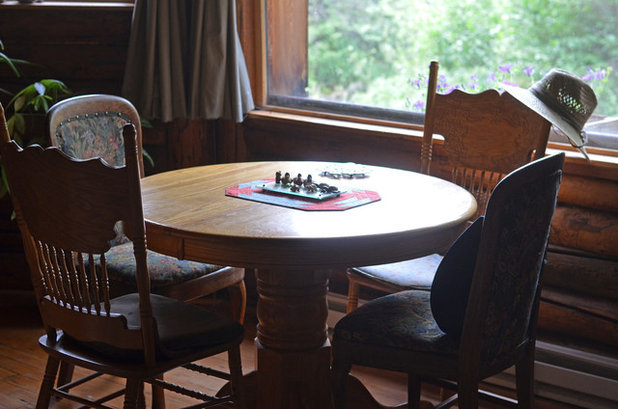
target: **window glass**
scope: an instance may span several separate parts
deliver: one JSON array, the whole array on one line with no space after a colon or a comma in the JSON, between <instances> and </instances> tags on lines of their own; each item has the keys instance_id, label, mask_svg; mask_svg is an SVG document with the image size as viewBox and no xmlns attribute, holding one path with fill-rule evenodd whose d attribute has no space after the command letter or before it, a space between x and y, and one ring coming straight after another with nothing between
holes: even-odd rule
<instances>
[{"instance_id":1,"label":"window glass","mask_svg":"<svg viewBox=\"0 0 618 409\"><path fill-rule=\"evenodd\" d=\"M516 84L526 89L552 68L561 68L584 78L595 91L599 102L595 115L589 122L588 130L618 134L618 121L606 118L618 116L618 3L614 0L373 0L306 0L306 22L297 21L294 27L306 31L306 43L294 36L278 36L276 42L295 41L287 49L303 48L307 55L294 51L277 60L277 51L272 49L274 38L269 38L269 102L334 111L358 110L371 116L372 106L377 108L375 116L388 116L388 112L418 113L417 120L422 121L429 62L434 58L440 62L440 92L447 92L456 87L473 93L488 88L501 88L501 84ZM276 88L284 75L296 76L293 87ZM276 17L268 16L268 35L276 35L271 26L276 24ZM288 65L296 63L298 68L276 71L283 60ZM293 18L300 19L302 14L296 11ZM268 13L278 12L269 6ZM618 148L618 143L608 146Z\"/></svg>"}]
</instances>

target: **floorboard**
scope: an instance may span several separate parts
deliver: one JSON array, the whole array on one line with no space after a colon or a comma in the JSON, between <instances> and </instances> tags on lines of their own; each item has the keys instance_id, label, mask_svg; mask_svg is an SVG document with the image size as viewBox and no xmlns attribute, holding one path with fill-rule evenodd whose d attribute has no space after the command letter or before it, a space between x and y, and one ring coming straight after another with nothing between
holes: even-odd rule
<instances>
[{"instance_id":1,"label":"floorboard","mask_svg":"<svg viewBox=\"0 0 618 409\"><path fill-rule=\"evenodd\" d=\"M0 291L0 369L0 409L30 409L35 406L41 379L43 375L46 359L44 352L39 348L37 340L44 333L31 292ZM354 367L352 371L368 388L372 394L381 404L390 406L400 404L406 401L406 378L402 374L371 369ZM255 370L255 310L249 307L246 322L246 336L241 348L243 370L246 374ZM92 386L82 387L83 392L88 395L98 396L123 387L122 380L109 376L103 376ZM196 376L181 370L177 370L166 375L166 379L179 384L196 385ZM183 396L167 393L166 398L167 408L172 409L181 405L195 402ZM226 355L222 354L205 360L207 364L216 366L223 369L227 368ZM423 392L424 399L435 403L439 396L439 391L436 387L428 385ZM222 385L218 379L210 383L200 385L201 390L207 393L215 393ZM80 406L67 400L56 402L53 409L73 409ZM537 403L537 409L567 409L566 407L543 401ZM109 403L112 408L122 408L122 398L118 398ZM150 404L150 394L147 387L145 400ZM483 405L483 409L493 409L495 406ZM86 372L83 370L76 370L78 375ZM209 302L211 309L213 304Z\"/></svg>"}]
</instances>

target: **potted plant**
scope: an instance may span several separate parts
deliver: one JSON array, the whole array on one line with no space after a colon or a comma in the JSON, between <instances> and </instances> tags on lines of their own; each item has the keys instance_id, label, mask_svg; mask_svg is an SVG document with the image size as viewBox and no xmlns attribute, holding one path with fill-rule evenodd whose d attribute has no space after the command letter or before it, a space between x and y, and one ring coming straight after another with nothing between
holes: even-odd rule
<instances>
[{"instance_id":1,"label":"potted plant","mask_svg":"<svg viewBox=\"0 0 618 409\"><path fill-rule=\"evenodd\" d=\"M48 142L44 140L45 130L45 118L48 110L54 103L70 95L70 91L63 82L55 79L42 79L26 86L15 94L0 88L0 92L12 97L4 108L10 136L22 146L38 143L45 146ZM17 77L22 77L17 67L20 64L31 64L27 61L10 58L3 52L4 46L0 39L0 62L8 65ZM0 199L8 193L8 186L2 169L2 180L0 180Z\"/></svg>"}]
</instances>

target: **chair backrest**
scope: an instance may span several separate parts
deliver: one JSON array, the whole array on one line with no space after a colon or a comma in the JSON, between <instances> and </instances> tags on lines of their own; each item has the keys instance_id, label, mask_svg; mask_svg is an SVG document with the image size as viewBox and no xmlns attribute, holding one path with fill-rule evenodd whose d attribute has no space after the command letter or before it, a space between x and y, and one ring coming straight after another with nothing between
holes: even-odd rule
<instances>
[{"instance_id":1,"label":"chair backrest","mask_svg":"<svg viewBox=\"0 0 618 409\"><path fill-rule=\"evenodd\" d=\"M502 370L514 364L524 349L534 343L542 267L561 180L564 152L537 160L520 168L506 176L495 188L489 200L481 234L478 253L466 310L460 347L460 369L473 378L485 368Z\"/></svg>"},{"instance_id":2,"label":"chair backrest","mask_svg":"<svg viewBox=\"0 0 618 409\"><path fill-rule=\"evenodd\" d=\"M72 159L55 147L43 149L38 144L22 149L9 137L3 110L0 109L0 149L21 234L42 319L50 340L56 341L56 329L60 329L79 341L101 343L125 349L144 351L146 363L154 363L155 336L150 301L150 284L146 261L145 232L141 196L135 128L130 124L123 129L126 166L111 167L99 158L84 160ZM109 286L104 254L110 247L110 241L115 238L114 226L118 220L123 220L125 232L133 242L136 262L140 310L140 326L128 328L126 316L111 312ZM95 269L94 256L100 257L100 272Z\"/></svg>"},{"instance_id":3,"label":"chair backrest","mask_svg":"<svg viewBox=\"0 0 618 409\"><path fill-rule=\"evenodd\" d=\"M119 96L100 94L92 94L73 97L60 101L52 106L47 115L47 125L46 129L51 145L57 147L70 157L84 159L95 157L100 157L113 166L122 166L125 162L122 133L122 127L129 122L135 126L137 135L136 140L138 152L138 160L140 176L144 176L142 152L142 132L139 114L134 106L127 100Z\"/></svg>"},{"instance_id":4,"label":"chair backrest","mask_svg":"<svg viewBox=\"0 0 618 409\"><path fill-rule=\"evenodd\" d=\"M483 214L491 191L505 175L530 161L544 156L551 124L507 93L501 93L496 90L489 90L476 94L470 94L457 89L448 94L437 94L439 63L433 60L430 65L430 69L423 140L421 152L421 172L429 174L433 163L432 174L448 179L469 190L477 198L478 208L475 218ZM444 137L443 149L445 153L445 160L438 162L434 155L435 134Z\"/></svg>"},{"instance_id":5,"label":"chair backrest","mask_svg":"<svg viewBox=\"0 0 618 409\"><path fill-rule=\"evenodd\" d=\"M121 130L126 123L134 124L136 131L136 141L138 152L138 162L140 177L144 176L141 123L139 115L135 107L127 100L119 96L103 94L91 94L73 97L58 102L51 107L47 115L47 125L46 130L51 145L57 147L63 152L72 158L85 159L100 157L112 166L124 166L125 162L124 144ZM111 245L125 244L129 239L123 234L122 222L115 226L116 236Z\"/></svg>"}]
</instances>

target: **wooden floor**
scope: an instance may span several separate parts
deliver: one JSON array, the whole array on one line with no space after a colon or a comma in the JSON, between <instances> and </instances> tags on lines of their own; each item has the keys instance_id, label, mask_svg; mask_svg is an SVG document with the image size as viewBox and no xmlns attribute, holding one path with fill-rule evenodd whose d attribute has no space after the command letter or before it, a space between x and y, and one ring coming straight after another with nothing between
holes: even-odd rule
<instances>
[{"instance_id":1,"label":"wooden floor","mask_svg":"<svg viewBox=\"0 0 618 409\"><path fill-rule=\"evenodd\" d=\"M22 292L0 292L0 409L27 409L34 408L45 365L46 358L36 341L43 332L40 320L31 294ZM400 374L368 369L361 370L354 368L353 373L367 385L370 391L381 404L390 406L400 404L406 400L406 378ZM243 370L246 374L255 370L255 350L253 340L255 333L255 318L250 308L246 323L247 335L241 349ZM123 386L117 378L105 377L98 380L95 388L84 389L85 394L99 396L101 392L108 392ZM166 375L167 379L180 384L196 384L196 376L183 373L179 371ZM166 395L168 409L191 403L183 397L170 393ZM200 384L201 389L207 393L215 393L222 385L218 380ZM433 402L438 398L438 388L428 385L423 394L426 400ZM228 365L224 354L206 360L210 364L225 369ZM59 401L53 407L59 409L75 408L80 405L65 401ZM537 402L537 409L565 409L565 407L543 402ZM122 400L116 399L110 405L115 408L122 408ZM495 406L485 405L481 408L495 408ZM148 392L146 398L149 404Z\"/></svg>"}]
</instances>

